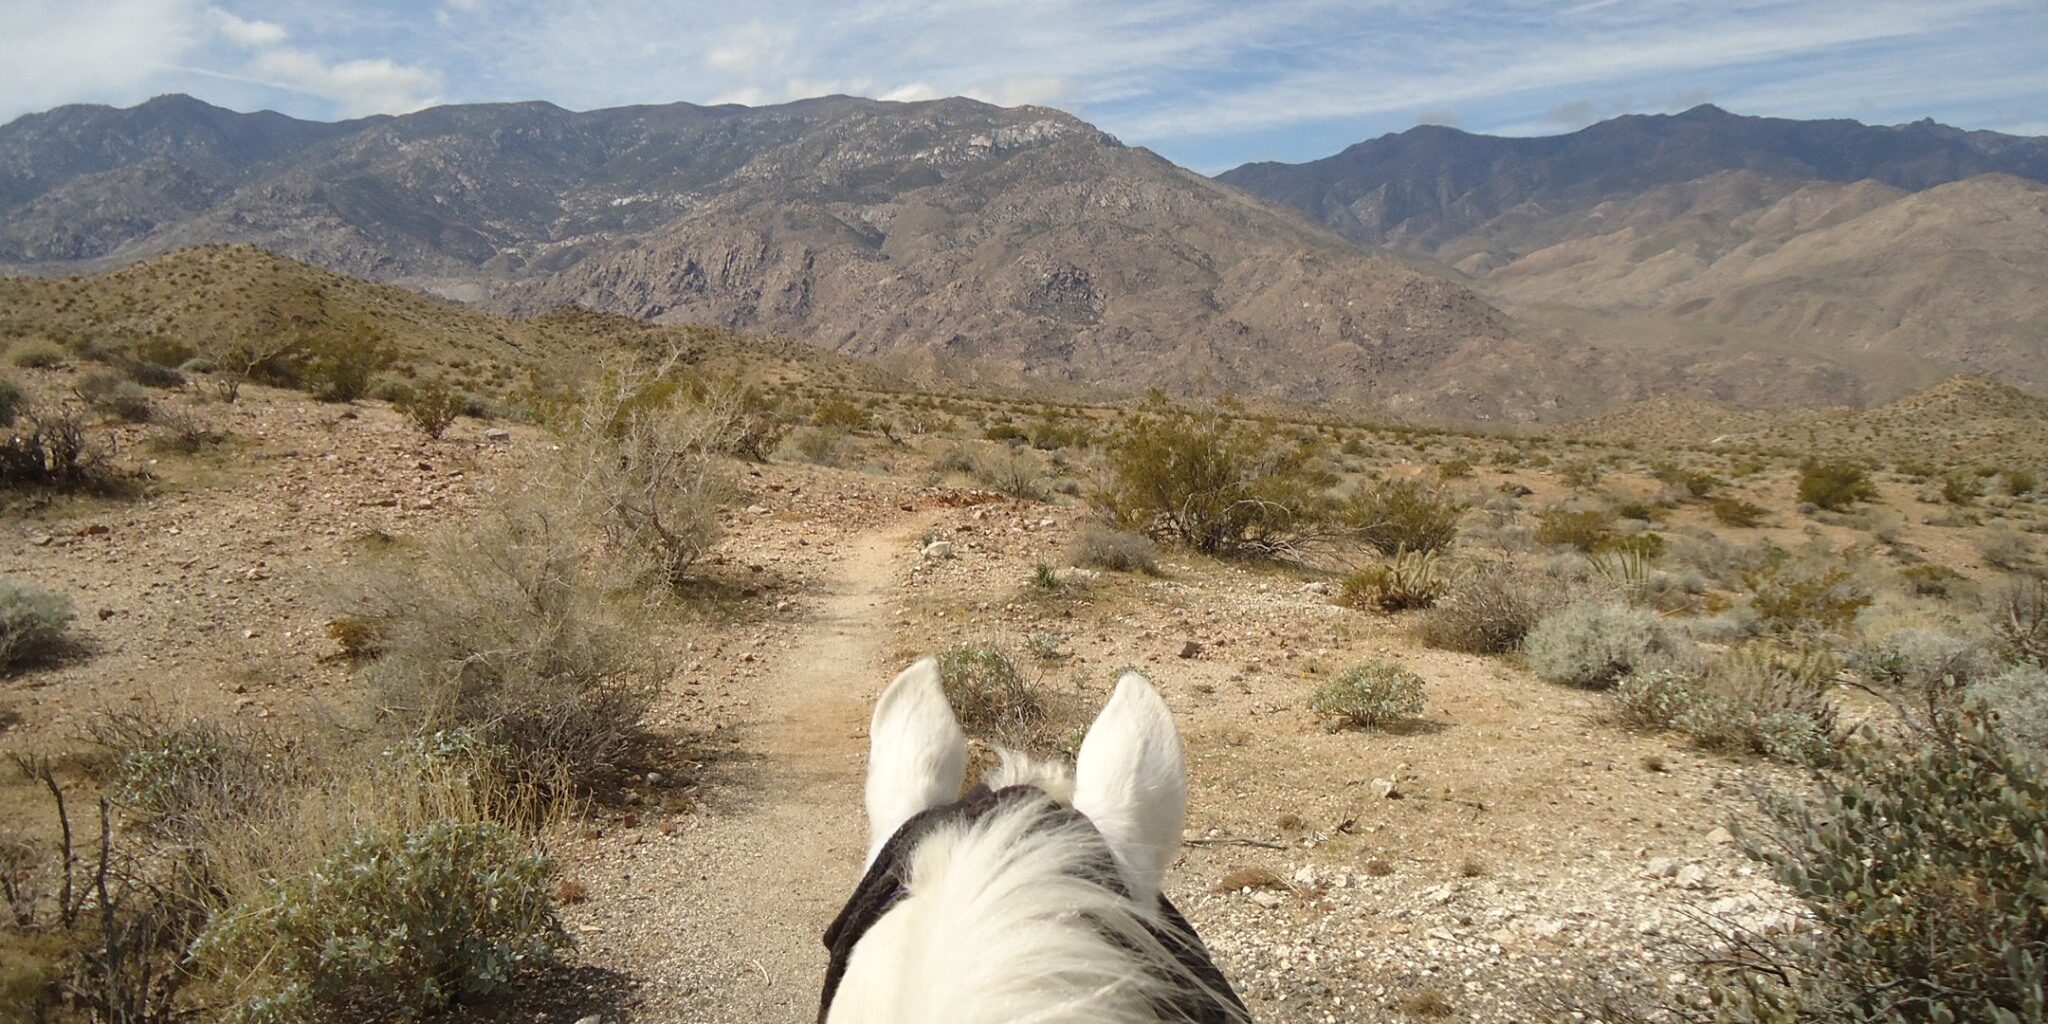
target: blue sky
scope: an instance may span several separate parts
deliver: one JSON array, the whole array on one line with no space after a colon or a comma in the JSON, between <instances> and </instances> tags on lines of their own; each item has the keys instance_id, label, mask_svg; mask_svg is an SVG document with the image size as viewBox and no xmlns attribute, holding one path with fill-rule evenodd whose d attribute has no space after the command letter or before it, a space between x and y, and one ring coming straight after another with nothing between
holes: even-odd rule
<instances>
[{"instance_id":1,"label":"blue sky","mask_svg":"<svg viewBox=\"0 0 2048 1024\"><path fill-rule=\"evenodd\" d=\"M1744 113L1895 123L1927 116L1961 126L2048 135L2048 0L1128 0L1124 2L957 0L726 0L0 0L0 120L67 102L133 103L162 92L184 91L225 106L329 119L453 102L546 99L574 109L668 101L766 103L835 92L908 100L961 93L999 103L1056 105L1197 170L1215 172L1249 159L1304 160L1425 121L1506 134L1556 134L1620 112L1674 111L1707 101Z\"/></svg>"}]
</instances>

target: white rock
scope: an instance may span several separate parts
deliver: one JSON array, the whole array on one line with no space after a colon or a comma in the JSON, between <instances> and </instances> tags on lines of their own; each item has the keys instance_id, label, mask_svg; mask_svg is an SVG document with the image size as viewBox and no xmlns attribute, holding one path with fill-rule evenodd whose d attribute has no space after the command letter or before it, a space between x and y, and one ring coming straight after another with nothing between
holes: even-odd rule
<instances>
[{"instance_id":1,"label":"white rock","mask_svg":"<svg viewBox=\"0 0 2048 1024\"><path fill-rule=\"evenodd\" d=\"M1313 865L1304 865L1294 873L1293 878L1295 884L1303 886L1312 886L1316 884L1316 873Z\"/></svg>"},{"instance_id":2,"label":"white rock","mask_svg":"<svg viewBox=\"0 0 2048 1024\"><path fill-rule=\"evenodd\" d=\"M1252 902L1266 909L1276 909L1282 905L1283 897L1277 892L1262 889L1251 892L1249 897Z\"/></svg>"},{"instance_id":3,"label":"white rock","mask_svg":"<svg viewBox=\"0 0 2048 1024\"><path fill-rule=\"evenodd\" d=\"M1696 864L1690 864L1682 867L1675 873L1675 883L1682 888L1695 889L1703 887L1707 876L1706 869Z\"/></svg>"},{"instance_id":4,"label":"white rock","mask_svg":"<svg viewBox=\"0 0 2048 1024\"><path fill-rule=\"evenodd\" d=\"M951 559L954 554L954 548L952 542L947 540L936 540L921 550L921 558L929 560Z\"/></svg>"},{"instance_id":5,"label":"white rock","mask_svg":"<svg viewBox=\"0 0 2048 1024\"><path fill-rule=\"evenodd\" d=\"M509 431L502 428L493 427L485 430L484 434L485 440L495 443L509 443L512 439Z\"/></svg>"},{"instance_id":6,"label":"white rock","mask_svg":"<svg viewBox=\"0 0 2048 1024\"><path fill-rule=\"evenodd\" d=\"M1389 779L1379 778L1373 778L1370 784L1372 790L1376 796L1383 798L1393 798L1397 791L1395 782Z\"/></svg>"}]
</instances>

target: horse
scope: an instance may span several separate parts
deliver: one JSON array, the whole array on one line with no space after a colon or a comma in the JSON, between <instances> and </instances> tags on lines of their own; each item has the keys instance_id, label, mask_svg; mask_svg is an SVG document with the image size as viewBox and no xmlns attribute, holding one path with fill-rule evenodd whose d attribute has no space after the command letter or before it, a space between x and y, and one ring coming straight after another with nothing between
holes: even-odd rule
<instances>
[{"instance_id":1,"label":"horse","mask_svg":"<svg viewBox=\"0 0 2048 1024\"><path fill-rule=\"evenodd\" d=\"M1138 673L1125 673L1085 736L1072 766L1004 750L989 777L963 796L967 742L944 692L936 662L926 657L905 670L884 690L873 711L864 801L869 840L862 880L823 938L830 957L817 1018L819 1024L1249 1024L1249 1013L1186 920L1162 892L1166 871L1180 849L1187 802L1186 768L1180 736L1159 691Z\"/></svg>"}]
</instances>

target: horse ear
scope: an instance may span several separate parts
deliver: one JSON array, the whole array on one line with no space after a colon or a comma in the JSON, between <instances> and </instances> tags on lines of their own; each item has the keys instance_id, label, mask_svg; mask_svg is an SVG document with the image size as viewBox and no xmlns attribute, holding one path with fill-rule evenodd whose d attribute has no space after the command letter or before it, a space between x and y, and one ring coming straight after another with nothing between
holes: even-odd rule
<instances>
[{"instance_id":1,"label":"horse ear","mask_svg":"<svg viewBox=\"0 0 2048 1024\"><path fill-rule=\"evenodd\" d=\"M1134 897L1147 903L1157 897L1167 868L1179 852L1187 805L1186 773L1181 741L1167 706L1153 685L1138 673L1126 673L1082 742L1076 765L1074 807L1086 815L1105 838Z\"/></svg>"},{"instance_id":2,"label":"horse ear","mask_svg":"<svg viewBox=\"0 0 2048 1024\"><path fill-rule=\"evenodd\" d=\"M865 806L870 828L870 844L866 863L871 864L885 843L915 814L957 798L965 773L966 740L944 693L935 660L927 656L906 669L886 688L878 702L870 724L871 747L865 793Z\"/></svg>"}]
</instances>

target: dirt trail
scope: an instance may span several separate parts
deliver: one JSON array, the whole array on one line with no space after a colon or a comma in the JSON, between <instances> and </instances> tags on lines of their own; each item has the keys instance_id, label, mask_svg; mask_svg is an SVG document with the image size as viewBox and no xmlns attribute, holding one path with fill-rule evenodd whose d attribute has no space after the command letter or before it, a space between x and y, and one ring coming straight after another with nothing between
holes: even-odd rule
<instances>
[{"instance_id":1,"label":"dirt trail","mask_svg":"<svg viewBox=\"0 0 2048 1024\"><path fill-rule=\"evenodd\" d=\"M586 951L596 963L624 963L639 977L641 1004L635 1018L695 1022L771 1022L811 1020L824 960L819 936L855 882L865 839L860 787L865 756L865 716L895 666L882 664L897 562L908 555L922 518L892 524L845 540L787 647L771 657L749 697L756 714L742 725L737 752L713 768L701 806L681 840L620 850L619 871L602 880L592 902L611 908L583 929Z\"/></svg>"}]
</instances>

